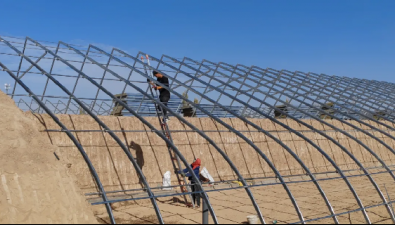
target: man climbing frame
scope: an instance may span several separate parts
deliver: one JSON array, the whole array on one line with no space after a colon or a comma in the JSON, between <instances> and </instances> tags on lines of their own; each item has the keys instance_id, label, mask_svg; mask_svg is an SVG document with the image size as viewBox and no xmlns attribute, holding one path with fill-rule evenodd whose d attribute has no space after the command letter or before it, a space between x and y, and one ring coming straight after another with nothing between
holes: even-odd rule
<instances>
[{"instance_id":1,"label":"man climbing frame","mask_svg":"<svg viewBox=\"0 0 395 225\"><path fill-rule=\"evenodd\" d=\"M161 86L155 86L153 82L150 82L152 86L153 89L158 90L159 90L160 93L159 98L160 102L164 104L167 108L168 103L170 99L170 92L166 89L162 87L165 86L169 87L169 81L167 77L166 77L162 74L156 71L153 71L153 75L156 77L158 82L161 83ZM166 121L166 123L169 119L167 114L167 110L163 108L158 105L158 111L163 111L164 117L164 121Z\"/></svg>"}]
</instances>

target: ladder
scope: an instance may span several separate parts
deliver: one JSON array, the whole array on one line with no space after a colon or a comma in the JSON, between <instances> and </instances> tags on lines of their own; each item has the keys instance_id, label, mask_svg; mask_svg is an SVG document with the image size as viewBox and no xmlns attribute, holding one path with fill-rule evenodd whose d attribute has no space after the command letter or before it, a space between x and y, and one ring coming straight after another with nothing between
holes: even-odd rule
<instances>
[{"instance_id":1,"label":"ladder","mask_svg":"<svg viewBox=\"0 0 395 225\"><path fill-rule=\"evenodd\" d=\"M170 157L174 170L176 176L182 192L186 192L183 189L182 185L182 181L183 181L187 191L188 192L190 193L191 191L190 187L187 182L186 177L183 177L181 180L181 175L175 172L176 171L182 171L181 163L179 157L173 152L171 146L167 145L166 143ZM155 101L154 104L157 116L163 133L167 138L170 142L174 143L166 120L162 109L159 113L160 106ZM148 76L154 79L154 77L151 70L146 68L144 60L144 58L142 55L141 59L143 63L145 72ZM157 98L158 95L156 90L155 93L149 85L150 92L153 98ZM188 194L192 207L195 208L194 202L191 194ZM188 201L187 200L186 195L183 195L184 199L186 205L188 205ZM150 65L149 57L147 54L146 57L148 65L149 67Z\"/></svg>"}]
</instances>

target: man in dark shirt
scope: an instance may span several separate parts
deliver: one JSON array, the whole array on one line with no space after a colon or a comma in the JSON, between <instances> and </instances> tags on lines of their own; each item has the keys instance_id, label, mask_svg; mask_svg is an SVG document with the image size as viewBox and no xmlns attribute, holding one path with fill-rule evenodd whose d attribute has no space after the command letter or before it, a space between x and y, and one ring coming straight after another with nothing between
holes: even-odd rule
<instances>
[{"instance_id":1,"label":"man in dark shirt","mask_svg":"<svg viewBox=\"0 0 395 225\"><path fill-rule=\"evenodd\" d=\"M156 77L158 82L162 84L162 86L154 86L155 91L156 90L159 90L160 94L159 99L166 107L170 98L170 92L164 88L162 87L164 86L169 87L169 81L167 77L156 71L153 71L153 75ZM168 116L167 115L167 110L160 107L157 108L160 108L158 109L163 111L164 117L165 120L169 120Z\"/></svg>"}]
</instances>

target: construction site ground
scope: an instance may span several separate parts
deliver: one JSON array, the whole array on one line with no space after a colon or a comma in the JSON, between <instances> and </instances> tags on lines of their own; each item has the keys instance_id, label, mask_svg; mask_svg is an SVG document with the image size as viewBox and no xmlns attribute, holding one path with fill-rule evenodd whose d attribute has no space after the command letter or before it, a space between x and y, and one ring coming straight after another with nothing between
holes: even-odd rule
<instances>
[{"instance_id":1,"label":"construction site ground","mask_svg":"<svg viewBox=\"0 0 395 225\"><path fill-rule=\"evenodd\" d=\"M280 184L274 186L254 187L252 190L264 216L266 223L271 224L276 222L281 224L286 223L296 223L300 221L292 203L284 189ZM221 224L247 224L247 216L256 214L249 198L243 189L216 192L210 192L209 197L213 207ZM330 216L330 213L322 197L313 183L304 183L288 184L306 220ZM158 201L165 223L190 224L202 224L202 209L192 209L185 206L181 197L171 197L167 198L159 198ZM319 181L336 214L359 209L359 207L348 187L342 179ZM149 201L138 201L136 202L130 202L126 205L114 207L115 217L119 223L144 224L154 224L159 222ZM354 177L349 179L365 207L383 204L376 190L366 177ZM391 190L395 189L394 180L387 174L372 175L386 198L390 195L390 199L395 199L395 193ZM385 206L384 205L366 210L372 223L377 224L389 224L393 223ZM338 216L339 222L347 224L366 223L362 211L358 211ZM109 223L107 214L104 212L96 215L100 223ZM310 223L331 224L335 223L332 218L327 218L309 222ZM382 171L383 170L369 171L374 173ZM334 178L334 176L327 176L327 178ZM210 216L210 222L213 222Z\"/></svg>"},{"instance_id":2,"label":"construction site ground","mask_svg":"<svg viewBox=\"0 0 395 225\"><path fill-rule=\"evenodd\" d=\"M48 129L60 129L47 115L38 115L22 112L9 97L0 92L1 129L1 147L0 223L110 223L104 205L90 206L84 193L98 192L89 170L75 146L63 132L49 132ZM358 210L360 207L343 179L338 179L339 174L334 173L335 169L318 151L303 140L266 120L254 120L257 124L273 133L290 146L307 165L312 172L321 174L316 176L321 186L339 219L340 223L367 223L361 211L341 214L348 211ZM140 182L130 162L114 141L107 134L100 132L76 132L76 137L85 149L97 171L106 191L111 191L141 188ZM129 147L152 187L161 186L164 173L172 168L167 149L163 141L140 123L135 118L101 117L113 130L144 130L144 132L117 132ZM291 126L299 130L335 160L341 170L351 170L344 175L355 176L349 179L364 207L380 205L366 210L372 223L392 223L387 209L374 186L366 176L358 176L364 173L354 161L331 142L290 120L283 120ZM273 171L250 146L231 133L219 132L225 129L206 118L189 120L201 129L218 130L209 135L226 153L240 170L245 178L274 177ZM188 129L176 121L172 121L171 129L186 131L174 134L175 143L190 163L194 157L202 158L204 167L208 169L216 181L237 179L227 163L210 144L195 133L187 133ZM281 184L250 188L257 202L267 223L292 223L301 222L289 196ZM262 134L255 132L239 120L223 119L252 139L270 159L283 176L292 175L286 182L309 180L300 165L279 145ZM220 223L247 223L247 216L256 214L252 203L245 190L241 189L207 193ZM354 141L313 121L307 121L347 147L365 168L378 168L368 170L384 197L389 200L395 200L394 178L381 167L381 163L366 150ZM313 182L287 184L305 220L331 216L328 207ZM186 207L181 196L159 198L158 203L163 217L166 223L202 223L202 209L191 209ZM117 223L159 223L149 200L112 204ZM395 164L394 154L377 141L336 121L330 122L348 131L372 149L391 169ZM82 130L101 130L94 121L86 116L57 115L69 129ZM375 131L368 131L395 149L395 141ZM331 217L310 223L335 223ZM172 183L176 184L173 174Z\"/></svg>"}]
</instances>

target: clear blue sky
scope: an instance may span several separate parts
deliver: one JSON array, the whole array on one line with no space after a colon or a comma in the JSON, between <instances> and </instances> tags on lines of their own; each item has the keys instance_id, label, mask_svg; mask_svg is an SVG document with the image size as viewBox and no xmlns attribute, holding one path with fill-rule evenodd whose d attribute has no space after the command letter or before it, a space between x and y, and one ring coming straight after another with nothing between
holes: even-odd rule
<instances>
[{"instance_id":1,"label":"clear blue sky","mask_svg":"<svg viewBox=\"0 0 395 225\"><path fill-rule=\"evenodd\" d=\"M40 40L92 43L114 46L133 52L139 50L158 56L166 54L176 57L188 56L192 58L260 66L280 69L297 70L343 76L390 81L395 82L395 0L379 1L352 0L325 1L321 0L287 1L223 1L126 1L73 0L27 1L1 0L0 27L0 35L27 36Z\"/></svg>"}]
</instances>

